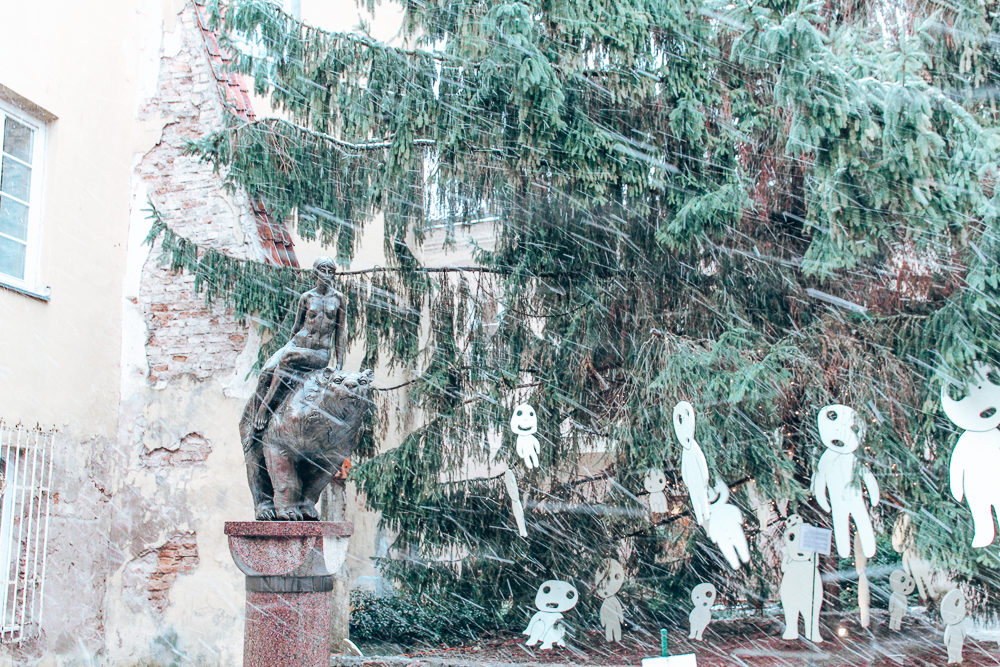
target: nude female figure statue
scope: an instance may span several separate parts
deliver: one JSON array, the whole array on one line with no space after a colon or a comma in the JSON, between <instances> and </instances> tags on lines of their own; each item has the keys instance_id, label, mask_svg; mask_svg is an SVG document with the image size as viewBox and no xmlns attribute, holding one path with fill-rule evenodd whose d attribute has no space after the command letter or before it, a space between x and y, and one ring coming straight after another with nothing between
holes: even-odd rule
<instances>
[{"instance_id":1,"label":"nude female figure statue","mask_svg":"<svg viewBox=\"0 0 1000 667\"><path fill-rule=\"evenodd\" d=\"M331 355L335 355L335 370L341 370L344 362L347 336L346 321L346 304L344 296L332 287L332 280L336 273L334 261L328 257L320 257L312 264L316 287L303 293L300 297L290 340L269 359L262 369L256 392L261 401L253 422L254 431L263 431L267 426L271 416L277 409L287 394L287 389L294 389L307 373L330 365Z\"/></svg>"}]
</instances>

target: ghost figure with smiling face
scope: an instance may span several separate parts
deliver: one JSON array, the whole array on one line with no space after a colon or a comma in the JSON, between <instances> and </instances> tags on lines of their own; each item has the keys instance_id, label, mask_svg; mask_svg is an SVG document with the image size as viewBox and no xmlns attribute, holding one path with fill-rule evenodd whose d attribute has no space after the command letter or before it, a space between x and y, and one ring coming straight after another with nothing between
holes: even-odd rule
<instances>
[{"instance_id":1,"label":"ghost figure with smiling face","mask_svg":"<svg viewBox=\"0 0 1000 667\"><path fill-rule=\"evenodd\" d=\"M643 482L645 490L649 493L649 507L651 512L656 513L666 513L668 509L666 498L663 492L666 484L665 475L662 469L656 468L651 468L646 472Z\"/></svg>"},{"instance_id":2,"label":"ghost figure with smiling face","mask_svg":"<svg viewBox=\"0 0 1000 667\"><path fill-rule=\"evenodd\" d=\"M700 583L691 591L691 598L694 608L689 614L690 630L689 639L702 640L703 633L712 619L711 607L715 602L718 593L711 583Z\"/></svg>"},{"instance_id":3,"label":"ghost figure with smiling face","mask_svg":"<svg viewBox=\"0 0 1000 667\"><path fill-rule=\"evenodd\" d=\"M995 372L993 368L977 363L975 377L966 385L967 397L957 401L950 398L947 385L942 388L941 401L945 413L954 424L965 431L960 437L952 453L950 465L950 490L959 503L965 498L972 513L974 528L973 547L981 548L991 545L996 533L991 509L995 506L1000 514L1000 486L996 482L1000 469L1000 388L988 377Z\"/></svg>"},{"instance_id":4,"label":"ghost figure with smiling face","mask_svg":"<svg viewBox=\"0 0 1000 667\"><path fill-rule=\"evenodd\" d=\"M531 619L523 634L528 635L527 646L533 646L541 641L540 650L551 649L554 643L565 648L564 636L565 628L561 622L563 617L562 613L574 607L578 600L578 593L575 587L566 582L558 580L547 580L539 588L536 595L535 604L538 610Z\"/></svg>"},{"instance_id":5,"label":"ghost figure with smiling face","mask_svg":"<svg viewBox=\"0 0 1000 667\"><path fill-rule=\"evenodd\" d=\"M517 436L515 450L522 458L529 469L539 466L538 454L540 449L538 440L534 435L537 431L537 417L534 409L529 404L520 404L514 410L510 423L511 430Z\"/></svg>"},{"instance_id":6,"label":"ghost figure with smiling face","mask_svg":"<svg viewBox=\"0 0 1000 667\"><path fill-rule=\"evenodd\" d=\"M856 451L865 437L865 425L860 415L852 408L842 405L830 405L820 410L817 420L821 441L827 449L820 458L812 484L812 490L821 508L827 512L831 512L837 551L841 558L849 558L851 550L850 522L852 517L859 537L863 554L870 559L876 553L876 540L870 516L860 488L855 482ZM880 497L877 480L867 466L859 465L860 473L873 507L878 505Z\"/></svg>"},{"instance_id":7,"label":"ghost figure with smiling face","mask_svg":"<svg viewBox=\"0 0 1000 667\"><path fill-rule=\"evenodd\" d=\"M688 401L682 401L675 406L673 413L673 422L675 433L682 446L681 477L688 489L696 519L699 525L705 526L710 517L709 485L709 475L707 463L704 454L695 439L695 414L693 406Z\"/></svg>"},{"instance_id":8,"label":"ghost figure with smiling face","mask_svg":"<svg viewBox=\"0 0 1000 667\"><path fill-rule=\"evenodd\" d=\"M624 612L622 604L616 595L624 583L624 569L618 560L610 559L605 561L597 574L595 590L596 594L604 600L600 610L600 621L606 632L606 642L620 642L622 634L621 627L624 621Z\"/></svg>"}]
</instances>

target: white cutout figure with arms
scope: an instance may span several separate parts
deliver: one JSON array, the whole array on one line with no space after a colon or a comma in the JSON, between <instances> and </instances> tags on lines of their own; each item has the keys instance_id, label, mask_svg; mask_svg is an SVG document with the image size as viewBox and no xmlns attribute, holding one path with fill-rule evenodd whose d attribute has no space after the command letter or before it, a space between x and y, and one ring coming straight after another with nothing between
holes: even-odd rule
<instances>
[{"instance_id":1,"label":"white cutout figure with arms","mask_svg":"<svg viewBox=\"0 0 1000 667\"><path fill-rule=\"evenodd\" d=\"M709 583L701 583L692 589L691 598L694 608L689 614L690 630L689 639L702 640L704 631L712 619L711 607L715 603L717 592L714 586Z\"/></svg>"},{"instance_id":2,"label":"white cutout figure with arms","mask_svg":"<svg viewBox=\"0 0 1000 667\"><path fill-rule=\"evenodd\" d=\"M907 596L914 591L915 584L914 579L902 570L894 570L890 576L890 586L893 592L890 597L889 602L889 612L890 616L889 629L897 631L901 629L901 622L908 610L908 603Z\"/></svg>"},{"instance_id":3,"label":"white cutout figure with arms","mask_svg":"<svg viewBox=\"0 0 1000 667\"><path fill-rule=\"evenodd\" d=\"M547 580L539 588L536 595L535 603L538 610L530 620L526 629L522 634L528 635L527 646L533 646L541 641L540 651L551 649L554 643L565 648L565 628L561 622L563 616L562 612L567 611L575 606L578 600L578 593L575 587L566 582L557 580Z\"/></svg>"},{"instance_id":4,"label":"white cutout figure with arms","mask_svg":"<svg viewBox=\"0 0 1000 667\"><path fill-rule=\"evenodd\" d=\"M622 635L622 625L624 621L624 609L616 594L621 588L624 582L624 569L618 560L611 559L605 561L597 574L595 590L597 595L604 600L599 613L600 623L605 629L605 637L608 642L620 642Z\"/></svg>"},{"instance_id":5,"label":"white cutout figure with arms","mask_svg":"<svg viewBox=\"0 0 1000 667\"><path fill-rule=\"evenodd\" d=\"M656 468L650 468L645 475L643 483L645 489L649 494L649 508L652 513L664 513L668 511L666 497L663 492L666 485L665 475L662 469Z\"/></svg>"},{"instance_id":6,"label":"white cutout figure with arms","mask_svg":"<svg viewBox=\"0 0 1000 667\"><path fill-rule=\"evenodd\" d=\"M787 640L799 639L798 625L799 617L803 619L804 635L807 640L818 643L823 641L819 631L820 612L823 600L822 584L817 565L816 553L803 551L801 547L803 520L797 515L791 515L787 521L781 568L783 573L779 593L784 612L786 627L782 637Z\"/></svg>"},{"instance_id":7,"label":"white cutout figure with arms","mask_svg":"<svg viewBox=\"0 0 1000 667\"><path fill-rule=\"evenodd\" d=\"M856 450L864 439L865 425L860 415L852 408L842 405L830 405L820 410L817 420L821 439L827 449L820 458L812 483L813 492L821 508L827 512L832 512L834 535L838 553L841 558L848 558L851 553L850 520L853 519L864 555L870 559L876 553L876 540L870 516L861 490L855 481ZM873 506L877 506L880 499L878 482L867 466L860 465L861 476Z\"/></svg>"},{"instance_id":8,"label":"white cutout figure with arms","mask_svg":"<svg viewBox=\"0 0 1000 667\"><path fill-rule=\"evenodd\" d=\"M902 564L904 569L915 581L918 593L922 600L927 601L933 574L931 568L931 564L920 556L916 549L914 536L910 521L909 514L900 514L895 524L892 535L892 543L894 550L902 555Z\"/></svg>"},{"instance_id":9,"label":"white cutout figure with arms","mask_svg":"<svg viewBox=\"0 0 1000 667\"><path fill-rule=\"evenodd\" d=\"M709 472L705 457L695 438L695 414L693 406L688 401L682 401L675 406L673 413L673 422L675 433L682 446L681 477L688 490L697 523L704 527L709 519Z\"/></svg>"},{"instance_id":10,"label":"white cutout figure with arms","mask_svg":"<svg viewBox=\"0 0 1000 667\"><path fill-rule=\"evenodd\" d=\"M963 593L958 589L954 589L946 594L942 600L940 609L943 621L946 626L943 639L947 649L948 657L948 664L963 663L963 650L964 640L970 630L971 623L967 616L966 601Z\"/></svg>"},{"instance_id":11,"label":"white cutout figure with arms","mask_svg":"<svg viewBox=\"0 0 1000 667\"><path fill-rule=\"evenodd\" d=\"M524 461L525 465L529 468L539 467L539 454L540 448L538 440L534 435L537 431L537 417L534 409L529 404L520 404L515 409L511 419L510 426L513 433L517 436L515 448L516 452Z\"/></svg>"},{"instance_id":12,"label":"white cutout figure with arms","mask_svg":"<svg viewBox=\"0 0 1000 667\"><path fill-rule=\"evenodd\" d=\"M945 413L954 424L965 431L960 437L952 453L950 465L950 490L957 501L967 500L974 522L973 547L982 548L994 543L995 531L992 510L995 506L1000 515L1000 486L996 483L1000 470L1000 388L988 377L996 372L992 367L977 364L975 377L966 384L967 396L957 401L950 398L947 385L941 389L941 402Z\"/></svg>"},{"instance_id":13,"label":"white cutout figure with arms","mask_svg":"<svg viewBox=\"0 0 1000 667\"><path fill-rule=\"evenodd\" d=\"M739 570L741 561L746 564L750 559L748 544L742 527L743 517L738 507L727 503L730 493L725 483L720 480L716 484L715 488L720 497L710 506L710 516L707 527L708 535L716 544L733 570Z\"/></svg>"}]
</instances>

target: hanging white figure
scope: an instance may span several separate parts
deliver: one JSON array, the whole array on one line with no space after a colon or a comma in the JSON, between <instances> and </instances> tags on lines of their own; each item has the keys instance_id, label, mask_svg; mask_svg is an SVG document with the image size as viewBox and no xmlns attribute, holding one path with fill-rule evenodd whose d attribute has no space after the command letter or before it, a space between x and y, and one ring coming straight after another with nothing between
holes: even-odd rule
<instances>
[{"instance_id":1,"label":"hanging white figure","mask_svg":"<svg viewBox=\"0 0 1000 667\"><path fill-rule=\"evenodd\" d=\"M681 477L688 489L695 517L699 525L705 526L709 518L709 472L705 457L695 438L695 414L693 406L688 401L680 401L673 410L673 423L675 433L682 446Z\"/></svg>"},{"instance_id":2,"label":"hanging white figure","mask_svg":"<svg viewBox=\"0 0 1000 667\"><path fill-rule=\"evenodd\" d=\"M889 629L898 631L901 627L901 622L908 610L908 603L907 596L912 593L915 587L915 580L903 570L896 570L891 573L889 581L892 592L889 601L889 612L890 616Z\"/></svg>"},{"instance_id":3,"label":"hanging white figure","mask_svg":"<svg viewBox=\"0 0 1000 667\"><path fill-rule=\"evenodd\" d=\"M662 469L656 468L650 468L645 475L643 482L645 490L649 493L649 507L651 512L656 513L664 513L668 511L666 497L663 492L666 485L665 475Z\"/></svg>"},{"instance_id":4,"label":"hanging white figure","mask_svg":"<svg viewBox=\"0 0 1000 667\"><path fill-rule=\"evenodd\" d=\"M520 495L515 476L512 470L509 469L504 472L504 482L510 498L512 502L512 511L514 515L520 537L527 537L523 506L521 500Z\"/></svg>"},{"instance_id":5,"label":"hanging white figure","mask_svg":"<svg viewBox=\"0 0 1000 667\"><path fill-rule=\"evenodd\" d=\"M858 601L860 616L860 623L863 628L869 628L871 620L870 609L871 604L870 597L870 583L867 577L867 564L868 560L860 543L859 535L856 533L854 537L854 554L856 571L858 578Z\"/></svg>"},{"instance_id":6,"label":"hanging white figure","mask_svg":"<svg viewBox=\"0 0 1000 667\"><path fill-rule=\"evenodd\" d=\"M562 613L571 609L575 606L578 600L578 593L576 588L567 582L556 580L547 580L541 585L536 593L535 604L538 610L530 620L526 629L522 634L529 635L526 646L533 646L541 641L540 651L551 649L554 643L564 647L565 628L561 622L563 617Z\"/></svg>"},{"instance_id":7,"label":"hanging white figure","mask_svg":"<svg viewBox=\"0 0 1000 667\"><path fill-rule=\"evenodd\" d=\"M595 589L596 594L604 600L599 615L601 624L605 629L606 642L620 642L622 634L622 625L624 621L624 609L616 595L624 583L624 569L618 560L610 559L605 561L597 574Z\"/></svg>"},{"instance_id":8,"label":"hanging white figure","mask_svg":"<svg viewBox=\"0 0 1000 667\"><path fill-rule=\"evenodd\" d=\"M866 430L864 422L860 415L850 407L842 405L830 405L820 410L817 420L821 440L827 449L820 458L812 483L812 490L821 508L827 512L832 512L834 535L838 553L841 558L849 558L851 551L850 521L853 517L864 555L870 559L876 553L876 540L870 516L861 490L855 481L856 450L864 439ZM867 466L860 465L860 472L873 506L877 506L880 499L879 487L876 479Z\"/></svg>"},{"instance_id":9,"label":"hanging white figure","mask_svg":"<svg viewBox=\"0 0 1000 667\"><path fill-rule=\"evenodd\" d=\"M529 469L540 466L538 458L540 449L539 443L534 434L537 432L537 417L534 409L529 404L519 404L514 410L510 423L511 429L517 437L515 449L518 455L523 459L525 464Z\"/></svg>"},{"instance_id":10,"label":"hanging white figure","mask_svg":"<svg viewBox=\"0 0 1000 667\"><path fill-rule=\"evenodd\" d=\"M914 537L910 523L909 515L901 514L895 524L891 539L894 550L902 555L902 564L904 569L915 581L918 593L922 600L927 601L932 578L931 564L920 556L916 549Z\"/></svg>"},{"instance_id":11,"label":"hanging white figure","mask_svg":"<svg viewBox=\"0 0 1000 667\"><path fill-rule=\"evenodd\" d=\"M714 485L719 498L711 504L707 530L709 536L717 545L732 569L736 570L740 569L740 561L747 563L750 559L748 544L742 527L743 517L739 509L735 506L728 503L730 492L725 483L720 480Z\"/></svg>"},{"instance_id":12,"label":"hanging white figure","mask_svg":"<svg viewBox=\"0 0 1000 667\"><path fill-rule=\"evenodd\" d=\"M966 384L967 396L957 402L949 397L947 385L942 388L941 403L945 413L954 424L965 431L960 437L952 453L950 465L950 490L958 502L966 498L971 511L974 525L973 547L981 548L991 545L995 536L992 508L996 507L1000 515L1000 487L995 483L1000 470L1000 388L990 380L989 375L995 373L995 368L976 363L974 378Z\"/></svg>"},{"instance_id":13,"label":"hanging white figure","mask_svg":"<svg viewBox=\"0 0 1000 667\"><path fill-rule=\"evenodd\" d=\"M711 607L715 603L717 592L714 586L709 583L700 583L692 589L691 598L694 608L689 614L690 630L689 639L702 640L703 633L712 619Z\"/></svg>"},{"instance_id":14,"label":"hanging white figure","mask_svg":"<svg viewBox=\"0 0 1000 667\"><path fill-rule=\"evenodd\" d=\"M818 571L816 553L801 551L802 518L797 515L791 515L787 521L781 568L783 573L779 593L784 611L786 627L782 637L786 640L799 639L798 626L799 616L803 619L804 635L807 640L818 643L823 641L819 631L820 612L823 599L821 578Z\"/></svg>"},{"instance_id":15,"label":"hanging white figure","mask_svg":"<svg viewBox=\"0 0 1000 667\"><path fill-rule=\"evenodd\" d=\"M963 593L958 589L954 589L946 594L942 600L940 609L943 621L946 627L944 633L944 641L948 654L948 664L961 663L963 659L963 650L964 640L970 628L971 623L967 616L966 601Z\"/></svg>"}]
</instances>

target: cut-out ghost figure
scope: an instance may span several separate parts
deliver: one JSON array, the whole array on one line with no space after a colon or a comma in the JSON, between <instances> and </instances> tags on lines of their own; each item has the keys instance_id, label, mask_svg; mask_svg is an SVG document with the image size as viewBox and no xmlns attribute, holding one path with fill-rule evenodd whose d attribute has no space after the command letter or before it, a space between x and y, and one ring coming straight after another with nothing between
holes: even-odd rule
<instances>
[{"instance_id":1,"label":"cut-out ghost figure","mask_svg":"<svg viewBox=\"0 0 1000 667\"><path fill-rule=\"evenodd\" d=\"M950 490L959 503L965 498L971 510L974 526L973 547L981 548L991 545L995 536L992 508L996 507L1000 515L1000 487L995 483L1000 471L1000 388L988 378L996 369L977 363L975 377L966 384L967 396L957 402L949 397L947 385L941 389L941 403L945 413L954 424L965 431L960 437L952 453L950 465Z\"/></svg>"},{"instance_id":2,"label":"cut-out ghost figure","mask_svg":"<svg viewBox=\"0 0 1000 667\"><path fill-rule=\"evenodd\" d=\"M714 604L717 596L716 588L710 583L700 583L692 589L691 598L694 608L689 614L690 630L689 639L702 640L703 633L712 619L711 608Z\"/></svg>"},{"instance_id":3,"label":"cut-out ghost figure","mask_svg":"<svg viewBox=\"0 0 1000 667\"><path fill-rule=\"evenodd\" d=\"M967 616L966 601L963 593L958 589L954 589L946 594L942 600L940 608L942 619L946 627L944 633L944 641L948 654L948 664L962 663L963 659L963 647L965 638L969 632L971 623Z\"/></svg>"},{"instance_id":4,"label":"cut-out ghost figure","mask_svg":"<svg viewBox=\"0 0 1000 667\"><path fill-rule=\"evenodd\" d=\"M892 592L889 601L889 612L890 616L889 629L898 631L901 627L901 622L908 610L908 603L907 596L912 593L915 587L914 579L903 570L896 570L891 573L889 581Z\"/></svg>"},{"instance_id":5,"label":"cut-out ghost figure","mask_svg":"<svg viewBox=\"0 0 1000 667\"><path fill-rule=\"evenodd\" d=\"M812 490L821 508L827 512L832 512L834 535L838 553L841 558L848 558L851 552L850 520L854 521L864 555L870 559L876 553L876 540L870 516L860 488L854 483L856 457L854 453L863 440L866 430L864 422L860 415L850 407L842 405L831 405L821 409L817 418L821 440L827 449L820 458L812 483ZM877 506L880 499L879 487L876 479L867 466L860 465L861 476L873 506Z\"/></svg>"},{"instance_id":6,"label":"cut-out ghost figure","mask_svg":"<svg viewBox=\"0 0 1000 667\"><path fill-rule=\"evenodd\" d=\"M860 623L863 628L869 628L871 620L870 609L871 604L870 597L870 583L867 577L866 571L868 559L864 554L859 535L856 533L854 537L854 552L856 572L858 576L858 603L859 607Z\"/></svg>"},{"instance_id":7,"label":"cut-out ghost figure","mask_svg":"<svg viewBox=\"0 0 1000 667\"><path fill-rule=\"evenodd\" d=\"M649 507L651 512L656 513L664 513L668 511L667 501L663 491L666 485L665 475L662 469L656 468L650 468L645 475L643 482L645 490L649 493Z\"/></svg>"},{"instance_id":8,"label":"cut-out ghost figure","mask_svg":"<svg viewBox=\"0 0 1000 667\"><path fill-rule=\"evenodd\" d=\"M932 579L931 564L919 556L915 546L915 542L910 523L909 514L901 514L895 523L892 535L892 543L894 550L902 555L902 564L904 569L915 581L918 593L922 600L927 601Z\"/></svg>"},{"instance_id":9,"label":"cut-out ghost figure","mask_svg":"<svg viewBox=\"0 0 1000 667\"><path fill-rule=\"evenodd\" d=\"M537 417L534 409L529 404L520 404L514 410L510 423L511 430L517 436L515 448L517 454L523 459L525 464L529 469L540 466L538 458L540 449L539 442L534 435L537 431Z\"/></svg>"},{"instance_id":10,"label":"cut-out ghost figure","mask_svg":"<svg viewBox=\"0 0 1000 667\"><path fill-rule=\"evenodd\" d=\"M512 509L518 529L520 537L527 537L523 506L521 500L519 491L514 473L509 469L504 472L504 482L510 498L512 502Z\"/></svg>"},{"instance_id":11,"label":"cut-out ghost figure","mask_svg":"<svg viewBox=\"0 0 1000 667\"><path fill-rule=\"evenodd\" d=\"M750 559L748 544L742 527L743 517L739 509L735 506L727 503L730 493L725 483L719 480L715 487L719 497L710 507L710 516L707 527L707 531L710 538L720 549L732 569L736 570L740 569L740 561L747 563Z\"/></svg>"},{"instance_id":12,"label":"cut-out ghost figure","mask_svg":"<svg viewBox=\"0 0 1000 667\"><path fill-rule=\"evenodd\" d=\"M823 600L821 577L818 571L816 554L801 550L802 518L794 514L787 519L781 568L783 573L779 593L784 611L786 627L782 638L789 640L799 639L798 625L799 617L803 619L804 635L807 640L818 643L823 641L819 631L820 612Z\"/></svg>"},{"instance_id":13,"label":"cut-out ghost figure","mask_svg":"<svg viewBox=\"0 0 1000 667\"><path fill-rule=\"evenodd\" d=\"M675 406L673 413L673 423L675 433L682 446L681 477L688 489L695 517L699 525L704 526L709 519L709 472L705 457L695 438L695 414L693 406L688 401L682 401Z\"/></svg>"},{"instance_id":14,"label":"cut-out ghost figure","mask_svg":"<svg viewBox=\"0 0 1000 667\"><path fill-rule=\"evenodd\" d=\"M616 595L624 583L624 569L618 560L611 559L604 561L596 577L595 593L604 600L600 610L600 622L606 633L606 642L620 642L622 634L622 625L624 621L624 609Z\"/></svg>"},{"instance_id":15,"label":"cut-out ghost figure","mask_svg":"<svg viewBox=\"0 0 1000 667\"><path fill-rule=\"evenodd\" d=\"M540 651L551 649L554 643L564 647L565 628L561 621L563 617L562 613L571 609L576 605L579 597L576 588L567 582L556 580L547 580L541 585L536 593L535 604L538 610L530 620L526 629L522 634L528 635L527 646L533 646L541 641Z\"/></svg>"}]
</instances>

